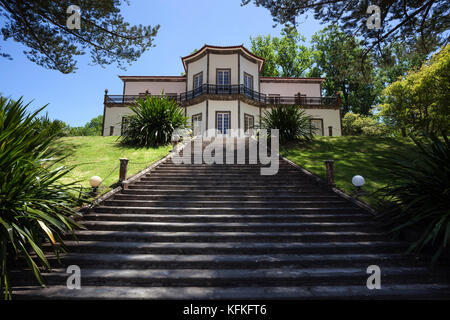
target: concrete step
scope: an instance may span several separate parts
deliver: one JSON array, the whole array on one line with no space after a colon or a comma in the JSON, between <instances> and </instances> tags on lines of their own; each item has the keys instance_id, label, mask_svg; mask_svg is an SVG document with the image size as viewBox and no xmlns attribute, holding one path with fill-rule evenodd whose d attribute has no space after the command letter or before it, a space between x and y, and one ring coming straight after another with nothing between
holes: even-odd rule
<instances>
[{"instance_id":1,"label":"concrete step","mask_svg":"<svg viewBox=\"0 0 450 320\"><path fill-rule=\"evenodd\" d=\"M289 222L285 223L281 222L241 222L237 223L233 222L221 222L217 223L211 222L185 222L181 223L171 222L150 222L116 221L83 221L82 224L89 230L129 231L156 231L179 232L187 231L192 232L210 232L214 231L221 232L249 232L253 231L255 232L300 231L333 231L331 232L367 230L374 227L374 222Z\"/></svg>"},{"instance_id":2,"label":"concrete step","mask_svg":"<svg viewBox=\"0 0 450 320\"><path fill-rule=\"evenodd\" d=\"M362 267L350 268L296 268L289 267L285 268L251 270L247 269L217 269L213 270L199 269L177 269L173 270L159 269L151 269L147 270L139 269L103 269L83 268L82 273L83 286L106 286L110 285L122 286L157 287L162 286L175 287L198 286L206 287L263 286L280 286L293 287L305 285L365 285L368 277L366 268ZM424 267L385 267L383 271L383 285L390 284L401 284L435 282L441 282L445 275L434 273L429 275L429 270ZM65 285L68 276L65 269L55 269L54 272L42 273L47 285ZM15 280L17 284L26 283L31 279L24 279L22 275L12 273L11 278Z\"/></svg>"},{"instance_id":3,"label":"concrete step","mask_svg":"<svg viewBox=\"0 0 450 320\"><path fill-rule=\"evenodd\" d=\"M126 221L149 222L365 222L373 220L368 214L346 214L342 213L338 214L260 214L249 214L245 215L237 214L184 214L180 215L154 214L137 214L115 213L97 213L93 212L85 215L83 220L88 221Z\"/></svg>"},{"instance_id":4,"label":"concrete step","mask_svg":"<svg viewBox=\"0 0 450 320\"><path fill-rule=\"evenodd\" d=\"M280 268L285 267L309 268L340 267L348 268L353 267L367 267L371 265L377 265L383 267L429 266L429 261L402 254L383 254L379 253L375 254L366 253L358 254L275 254L252 255L232 254L221 255L217 254L208 255L204 254L199 255L139 254L73 253L60 255L60 261L65 265L77 264L81 269L90 268L107 269L111 268L118 269L146 269L150 268L181 269L193 268L214 270L219 269L233 269L237 268L250 269ZM57 257L48 253L48 261L53 265L57 265Z\"/></svg>"},{"instance_id":5,"label":"concrete step","mask_svg":"<svg viewBox=\"0 0 450 320\"><path fill-rule=\"evenodd\" d=\"M191 197L214 196L233 197L262 197L266 199L271 196L283 196L290 197L295 196L304 197L309 196L313 197L320 196L330 196L341 199L329 190L319 190L314 191L310 189L298 189L283 191L277 190L260 190L256 191L248 190L226 190L217 188L205 190L198 190L198 188L190 189L184 189L181 187L174 189L164 189L160 188L156 189L148 188L140 188L137 186L129 185L130 189L122 190L120 194L135 195L157 195L178 196Z\"/></svg>"},{"instance_id":6,"label":"concrete step","mask_svg":"<svg viewBox=\"0 0 450 320\"><path fill-rule=\"evenodd\" d=\"M197 208L215 208L219 207L238 208L244 209L247 208L294 208L309 207L313 208L334 207L349 207L349 202L341 200L325 201L318 200L306 201L231 201L233 200L225 201L192 200L186 197L186 199L181 201L169 200L164 201L154 200L117 200L119 199L108 200L104 202L104 206L115 206L138 207L174 207Z\"/></svg>"},{"instance_id":7,"label":"concrete step","mask_svg":"<svg viewBox=\"0 0 450 320\"><path fill-rule=\"evenodd\" d=\"M298 187L306 187L311 186L312 183L295 180L287 181L277 180L275 179L269 182L251 179L252 180L244 180L240 179L234 180L220 180L206 179L202 180L194 179L175 179L177 180L150 178L143 178L138 181L134 182L133 185L149 185L170 186L170 187L182 185L183 186L191 186L209 188L233 188L237 187L244 188L253 188L255 187L261 189Z\"/></svg>"},{"instance_id":8,"label":"concrete step","mask_svg":"<svg viewBox=\"0 0 450 320\"><path fill-rule=\"evenodd\" d=\"M207 287L198 286L194 287L151 287L121 286L83 286L81 290L69 290L66 285L49 287L44 289L37 287L23 286L19 287L13 292L14 296L20 299L134 299L250 299L338 299L412 299L416 298L441 299L450 295L450 286L446 284L431 283L427 284L411 284L400 285L396 284L382 286L382 290L369 290L365 285L317 286L303 286L293 287L269 286Z\"/></svg>"},{"instance_id":9,"label":"concrete step","mask_svg":"<svg viewBox=\"0 0 450 320\"><path fill-rule=\"evenodd\" d=\"M146 175L155 175L162 176L166 175L195 176L218 176L222 175L227 176L240 176L251 175L260 176L260 168L248 169L221 169L223 170L208 168L186 169L164 169L158 167L151 171ZM295 170L282 169L278 171L278 173L274 176L282 176L295 175L299 177L306 177L301 171Z\"/></svg>"},{"instance_id":10,"label":"concrete step","mask_svg":"<svg viewBox=\"0 0 450 320\"><path fill-rule=\"evenodd\" d=\"M175 207L138 207L116 206L99 206L94 208L94 212L140 213L148 214L149 213L176 214L184 214L188 213L197 214L201 214L205 213L212 214L227 214L231 213L236 214L272 214L281 213L285 214L292 213L338 213L360 213L363 211L356 207L341 207L319 208L310 207L294 208L247 208L243 209L237 208L220 207L214 208L197 208Z\"/></svg>"},{"instance_id":11,"label":"concrete step","mask_svg":"<svg viewBox=\"0 0 450 320\"><path fill-rule=\"evenodd\" d=\"M267 169L271 165L249 164L231 164L233 165L225 164L182 164L164 163L158 166L159 169L183 169L187 170L194 169L201 169L205 168L213 170L215 169L232 170L251 170L260 169L266 167ZM297 169L289 164L284 164L281 160L278 166L279 170L295 170Z\"/></svg>"},{"instance_id":12,"label":"concrete step","mask_svg":"<svg viewBox=\"0 0 450 320\"><path fill-rule=\"evenodd\" d=\"M337 242L386 241L390 239L385 233L370 231L359 231L325 232L321 231L303 232L196 232L162 232L128 231L119 231L79 230L74 232L77 238L81 241L130 241L153 242L322 242L326 241ZM73 236L69 234L64 237L68 240L73 240Z\"/></svg>"},{"instance_id":13,"label":"concrete step","mask_svg":"<svg viewBox=\"0 0 450 320\"><path fill-rule=\"evenodd\" d=\"M228 195L224 194L208 195L208 193L204 193L201 195L175 195L163 193L155 194L136 194L133 192L125 192L114 195L113 200L136 200L145 201L150 200L169 201L173 200L174 201L219 201L219 200L244 202L255 201L328 201L340 200L341 198L336 195L313 195L315 196L307 195L273 195L269 194L265 196L263 195L250 195L244 196L236 194L237 195Z\"/></svg>"},{"instance_id":14,"label":"concrete step","mask_svg":"<svg viewBox=\"0 0 450 320\"><path fill-rule=\"evenodd\" d=\"M226 184L222 185L218 184L201 184L179 183L159 183L137 182L128 186L129 189L141 189L164 190L183 190L190 191L188 190L206 191L215 190L236 192L241 191L245 192L250 191L258 193L262 191L271 191L275 189L279 192L300 192L319 193L324 189L314 185L281 185L269 185L259 184L248 185L235 183L233 184Z\"/></svg>"},{"instance_id":15,"label":"concrete step","mask_svg":"<svg viewBox=\"0 0 450 320\"><path fill-rule=\"evenodd\" d=\"M407 244L402 242L382 241L338 242L291 242L287 243L279 242L182 242L125 242L103 241L65 241L65 245L69 250L69 252L80 253L100 253L143 254L242 254L250 255L288 253L295 254L321 254L332 253L336 254L353 253L401 253L405 252L407 248Z\"/></svg>"}]
</instances>

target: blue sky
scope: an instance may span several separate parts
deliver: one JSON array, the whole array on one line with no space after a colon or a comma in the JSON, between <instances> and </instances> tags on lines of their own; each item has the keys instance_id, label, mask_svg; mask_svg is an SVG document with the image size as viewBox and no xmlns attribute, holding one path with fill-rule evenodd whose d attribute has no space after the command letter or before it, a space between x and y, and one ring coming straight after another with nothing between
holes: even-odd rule
<instances>
[{"instance_id":1,"label":"blue sky","mask_svg":"<svg viewBox=\"0 0 450 320\"><path fill-rule=\"evenodd\" d=\"M268 9L255 7L252 3L241 8L239 0L132 0L130 6L124 5L122 11L126 20L132 24L154 25L161 24L160 29L154 43L156 46L145 53L131 66L125 72L113 65L104 67L89 64L89 55L79 58L76 73L65 75L53 70L48 70L29 61L23 53L25 47L18 43L11 41L1 43L2 51L8 53L13 57L12 61L0 57L0 94L16 99L22 96L26 102L32 101L32 109L48 104L46 109L51 119L60 119L73 126L83 125L93 117L102 114L104 89L108 88L110 94L122 94L122 82L117 75L180 75L183 70L180 58L201 47L206 43L213 45L244 45L250 49L250 36L270 34L277 37L280 32L280 26L273 28L274 23ZM298 28L299 32L309 40L312 34L324 27L310 16L297 20L301 23Z\"/></svg>"}]
</instances>

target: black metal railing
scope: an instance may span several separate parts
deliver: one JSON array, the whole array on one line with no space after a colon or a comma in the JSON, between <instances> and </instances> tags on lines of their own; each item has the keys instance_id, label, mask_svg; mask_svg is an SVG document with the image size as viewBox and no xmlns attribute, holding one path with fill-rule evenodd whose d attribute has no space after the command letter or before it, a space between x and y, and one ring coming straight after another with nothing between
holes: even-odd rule
<instances>
[{"instance_id":1,"label":"black metal railing","mask_svg":"<svg viewBox=\"0 0 450 320\"><path fill-rule=\"evenodd\" d=\"M203 84L203 85L190 91L184 92L178 95L168 96L169 99L173 99L180 103L191 100L205 94L210 95L243 95L250 99L265 104L272 105L285 104L292 105L319 106L324 105L337 106L337 97L317 97L293 96L269 96L266 94L255 91L242 85L225 85ZM105 98L105 103L110 104L131 104L139 98L145 97L145 93L138 95L107 95ZM155 97L162 97L160 94Z\"/></svg>"}]
</instances>

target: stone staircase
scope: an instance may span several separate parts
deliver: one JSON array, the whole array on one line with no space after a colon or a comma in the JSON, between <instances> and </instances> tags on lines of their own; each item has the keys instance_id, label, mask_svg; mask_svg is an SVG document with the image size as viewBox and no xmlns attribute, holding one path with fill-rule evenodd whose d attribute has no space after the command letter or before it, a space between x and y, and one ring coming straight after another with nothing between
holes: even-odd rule
<instances>
[{"instance_id":1,"label":"stone staircase","mask_svg":"<svg viewBox=\"0 0 450 320\"><path fill-rule=\"evenodd\" d=\"M429 259L403 254L408 244L391 240L377 226L371 215L322 185L313 182L297 168L281 160L278 174L274 176L260 176L260 164L254 165L175 165L168 159L125 189L108 199L84 216L82 223L87 229L76 232L78 242L69 237L66 243L69 253L62 256L62 265L56 264L56 256L48 255L54 268L53 272L44 274L48 287L43 290L22 273L14 278L14 298L111 299L257 299L446 298L450 298L450 290L447 266L429 269ZM81 290L68 290L66 267L73 264L81 267ZM366 285L369 265L378 265L381 269L381 289L369 290Z\"/></svg>"}]
</instances>

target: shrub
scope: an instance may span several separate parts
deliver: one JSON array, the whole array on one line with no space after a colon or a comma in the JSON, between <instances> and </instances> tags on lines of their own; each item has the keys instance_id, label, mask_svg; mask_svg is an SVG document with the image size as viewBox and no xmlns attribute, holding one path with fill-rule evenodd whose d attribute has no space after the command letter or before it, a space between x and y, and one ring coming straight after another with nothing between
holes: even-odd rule
<instances>
[{"instance_id":1,"label":"shrub","mask_svg":"<svg viewBox=\"0 0 450 320\"><path fill-rule=\"evenodd\" d=\"M313 137L314 130L311 126L310 117L306 115L304 111L297 106L278 106L264 113L261 119L261 124L262 128L270 130L271 129L279 129L279 136L281 144L298 141L310 141Z\"/></svg>"},{"instance_id":2,"label":"shrub","mask_svg":"<svg viewBox=\"0 0 450 320\"><path fill-rule=\"evenodd\" d=\"M397 235L406 228L416 228L422 231L416 242L411 243L410 251L419 251L429 245L435 249L434 262L448 245L450 239L450 144L448 138L444 136L444 141L435 136L431 136L421 140L413 139L416 145L417 153L412 160L398 155L393 158L386 158L387 162L383 167L391 182L385 187L377 191L387 203L382 209L383 214L381 218L390 227L393 234Z\"/></svg>"},{"instance_id":3,"label":"shrub","mask_svg":"<svg viewBox=\"0 0 450 320\"><path fill-rule=\"evenodd\" d=\"M68 137L69 136L101 136L102 134L103 117L104 116L100 115L94 118L93 118L87 123L83 126L79 127L67 127L66 129Z\"/></svg>"},{"instance_id":4,"label":"shrub","mask_svg":"<svg viewBox=\"0 0 450 320\"><path fill-rule=\"evenodd\" d=\"M56 135L60 137L66 135L66 130L67 124L60 120L50 120L47 113L46 115L39 117L41 118L36 118L36 131L37 133L41 132L45 130L49 135Z\"/></svg>"},{"instance_id":5,"label":"shrub","mask_svg":"<svg viewBox=\"0 0 450 320\"><path fill-rule=\"evenodd\" d=\"M385 135L389 132L387 126L383 123L379 123L375 117L369 116L365 116L355 113L348 112L344 116L342 120L343 135L355 135L376 136Z\"/></svg>"},{"instance_id":6,"label":"shrub","mask_svg":"<svg viewBox=\"0 0 450 320\"><path fill-rule=\"evenodd\" d=\"M50 240L53 245L53 250L58 253L58 243L62 244L61 236L65 232L71 230L78 225L72 220L76 213L72 208L80 203L73 184L63 184L57 181L71 170L59 165L60 159L54 158L58 150L50 145L57 139L56 134L51 134L48 128L40 131L36 116L43 108L32 114L28 114L21 100L15 101L0 98L0 294L4 290L5 298L11 298L10 285L8 279L8 270L11 263L19 256L23 256L40 284L43 285L38 263L49 269L49 264L42 250L42 244L45 239ZM34 251L36 258L30 257Z\"/></svg>"},{"instance_id":7,"label":"shrub","mask_svg":"<svg viewBox=\"0 0 450 320\"><path fill-rule=\"evenodd\" d=\"M160 97L149 96L137 100L135 104L129 107L135 113L125 118L124 132L122 134L122 143L132 145L146 147L164 145L170 142L173 131L179 128L185 128L187 124L187 119L184 115L182 110L175 101L164 96Z\"/></svg>"}]
</instances>

